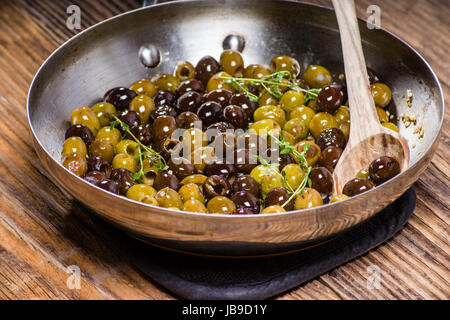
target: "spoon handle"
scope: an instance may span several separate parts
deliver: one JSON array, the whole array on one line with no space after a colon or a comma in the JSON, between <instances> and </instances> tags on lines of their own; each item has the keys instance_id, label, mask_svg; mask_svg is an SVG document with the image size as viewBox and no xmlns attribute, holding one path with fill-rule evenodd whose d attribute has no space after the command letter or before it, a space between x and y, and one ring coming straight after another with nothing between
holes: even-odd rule
<instances>
[{"instance_id":1,"label":"spoon handle","mask_svg":"<svg viewBox=\"0 0 450 320\"><path fill-rule=\"evenodd\" d=\"M335 9L340 31L344 61L350 108L351 112L351 125L349 143L351 145L356 145L360 142L374 135L383 131L379 122L374 101L371 93L363 51L361 41L356 13L354 0L332 0Z\"/></svg>"}]
</instances>

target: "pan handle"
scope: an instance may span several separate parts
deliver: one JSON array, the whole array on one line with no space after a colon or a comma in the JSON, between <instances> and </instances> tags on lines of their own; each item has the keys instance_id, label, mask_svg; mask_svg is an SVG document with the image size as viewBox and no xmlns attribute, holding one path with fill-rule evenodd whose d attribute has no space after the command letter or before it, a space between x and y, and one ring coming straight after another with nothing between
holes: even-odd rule
<instances>
[{"instance_id":1,"label":"pan handle","mask_svg":"<svg viewBox=\"0 0 450 320\"><path fill-rule=\"evenodd\" d=\"M171 0L144 0L143 3L143 7L145 7L161 3L166 2L173 1Z\"/></svg>"}]
</instances>

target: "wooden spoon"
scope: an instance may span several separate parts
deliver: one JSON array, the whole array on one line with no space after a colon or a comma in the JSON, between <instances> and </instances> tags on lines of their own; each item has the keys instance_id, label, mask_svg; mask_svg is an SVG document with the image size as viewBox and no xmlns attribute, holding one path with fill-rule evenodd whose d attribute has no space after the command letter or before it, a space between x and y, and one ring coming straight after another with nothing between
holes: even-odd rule
<instances>
[{"instance_id":1,"label":"wooden spoon","mask_svg":"<svg viewBox=\"0 0 450 320\"><path fill-rule=\"evenodd\" d=\"M367 169L372 161L382 156L389 156L395 158L399 163L402 171L408 168L410 152L406 139L396 132L383 127L379 122L373 97L370 90L370 86L361 41L355 7L354 0L332 0L335 9L340 31L343 53L350 110L351 120L350 136L346 147L336 167L333 175L334 181L334 193L340 195L345 184L354 178L360 170Z\"/></svg>"}]
</instances>

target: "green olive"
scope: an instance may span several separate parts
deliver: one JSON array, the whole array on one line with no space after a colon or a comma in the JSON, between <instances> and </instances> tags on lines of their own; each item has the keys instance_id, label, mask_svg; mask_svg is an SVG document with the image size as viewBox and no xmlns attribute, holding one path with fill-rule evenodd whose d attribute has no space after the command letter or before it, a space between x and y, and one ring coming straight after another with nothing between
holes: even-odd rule
<instances>
[{"instance_id":1,"label":"green olive","mask_svg":"<svg viewBox=\"0 0 450 320\"><path fill-rule=\"evenodd\" d=\"M71 153L64 156L63 155L62 161L62 165L70 171L76 175L82 177L87 173L88 167L86 157L81 154L75 153Z\"/></svg>"},{"instance_id":2,"label":"green olive","mask_svg":"<svg viewBox=\"0 0 450 320\"><path fill-rule=\"evenodd\" d=\"M254 120L255 122L266 119L271 119L277 122L280 126L284 126L286 119L285 111L279 107L271 105L265 105L267 106L262 106L255 110L254 115Z\"/></svg>"},{"instance_id":3,"label":"green olive","mask_svg":"<svg viewBox=\"0 0 450 320\"><path fill-rule=\"evenodd\" d=\"M113 159L115 152L113 144L109 141L105 139L95 139L91 144L89 147L89 154L93 156L99 156L101 157L108 162L111 163Z\"/></svg>"},{"instance_id":4,"label":"green olive","mask_svg":"<svg viewBox=\"0 0 450 320\"><path fill-rule=\"evenodd\" d=\"M179 194L174 190L170 188L167 187L162 189L157 193L155 197L158 202L159 206L166 208L181 209L183 205L182 199L181 198Z\"/></svg>"},{"instance_id":5,"label":"green olive","mask_svg":"<svg viewBox=\"0 0 450 320\"><path fill-rule=\"evenodd\" d=\"M383 122L382 125L383 127L387 128L396 132L399 132L399 130L397 126L393 123L389 122Z\"/></svg>"},{"instance_id":6,"label":"green olive","mask_svg":"<svg viewBox=\"0 0 450 320\"><path fill-rule=\"evenodd\" d=\"M379 107L376 107L376 110L380 123L387 122L389 122L389 118L385 110Z\"/></svg>"},{"instance_id":7,"label":"green olive","mask_svg":"<svg viewBox=\"0 0 450 320\"><path fill-rule=\"evenodd\" d=\"M311 108L304 106L300 106L302 107L297 107L292 110L288 116L288 120L297 119L295 118L303 120L305 124L309 127L310 122L315 113Z\"/></svg>"},{"instance_id":8,"label":"green olive","mask_svg":"<svg viewBox=\"0 0 450 320\"><path fill-rule=\"evenodd\" d=\"M144 184L136 184L128 189L126 196L128 198L136 201L150 204L154 204L156 199L155 198L157 191L152 187L148 185Z\"/></svg>"},{"instance_id":9,"label":"green olive","mask_svg":"<svg viewBox=\"0 0 450 320\"><path fill-rule=\"evenodd\" d=\"M271 119L264 119L256 122L251 125L249 131L255 133L261 137L265 139L266 139L268 134L272 131L280 131L281 129L280 125L275 121Z\"/></svg>"},{"instance_id":10,"label":"green olive","mask_svg":"<svg viewBox=\"0 0 450 320\"><path fill-rule=\"evenodd\" d=\"M83 155L85 158L87 154L87 149L86 145L83 140L79 137L68 137L70 138L66 139L63 145L62 156L73 153L77 153Z\"/></svg>"},{"instance_id":11,"label":"green olive","mask_svg":"<svg viewBox=\"0 0 450 320\"><path fill-rule=\"evenodd\" d=\"M231 75L227 73L222 71L212 76L209 80L206 88L208 93L209 92L210 92L217 89L224 89L232 92L236 91L232 84L230 80L225 80L220 78L223 77L231 77Z\"/></svg>"},{"instance_id":12,"label":"green olive","mask_svg":"<svg viewBox=\"0 0 450 320\"><path fill-rule=\"evenodd\" d=\"M304 179L305 171L300 165L296 164L288 164L282 169L282 173L286 178L286 180L290 187L294 190L295 190L299 187L303 180Z\"/></svg>"},{"instance_id":13,"label":"green olive","mask_svg":"<svg viewBox=\"0 0 450 320\"><path fill-rule=\"evenodd\" d=\"M273 205L273 206L266 207L266 208L262 210L261 214L265 214L280 213L286 212L286 210L282 207L277 205Z\"/></svg>"},{"instance_id":14,"label":"green olive","mask_svg":"<svg viewBox=\"0 0 450 320\"><path fill-rule=\"evenodd\" d=\"M309 130L307 124L303 120L298 118L294 118L294 119L289 120L285 125L283 129L287 132L293 136L295 141L306 138L308 136Z\"/></svg>"},{"instance_id":15,"label":"green olive","mask_svg":"<svg viewBox=\"0 0 450 320\"><path fill-rule=\"evenodd\" d=\"M363 178L368 179L369 177L369 170L367 169L363 169L361 170L357 173L357 174L355 178Z\"/></svg>"},{"instance_id":16,"label":"green olive","mask_svg":"<svg viewBox=\"0 0 450 320\"><path fill-rule=\"evenodd\" d=\"M182 186L190 183L194 183L200 186L202 186L206 180L207 178L207 176L200 174L193 174L183 179L180 183Z\"/></svg>"},{"instance_id":17,"label":"green olive","mask_svg":"<svg viewBox=\"0 0 450 320\"><path fill-rule=\"evenodd\" d=\"M127 139L125 139L121 141L115 146L115 151L117 154L121 153L128 154L134 157L135 158L139 156L139 150L138 145L135 141Z\"/></svg>"},{"instance_id":18,"label":"green olive","mask_svg":"<svg viewBox=\"0 0 450 320\"><path fill-rule=\"evenodd\" d=\"M175 69L174 74L181 82L191 79L194 79L196 75L195 67L189 62L187 61L179 61Z\"/></svg>"},{"instance_id":19,"label":"green olive","mask_svg":"<svg viewBox=\"0 0 450 320\"><path fill-rule=\"evenodd\" d=\"M109 126L105 126L99 130L97 134L96 139L103 139L109 141L114 147L121 141L122 137L121 133L120 132L117 128L112 128Z\"/></svg>"},{"instance_id":20,"label":"green olive","mask_svg":"<svg viewBox=\"0 0 450 320\"><path fill-rule=\"evenodd\" d=\"M150 80L158 87L159 90L169 91L173 93L175 93L175 92L178 87L180 83L180 80L174 76L165 73L161 73L156 75Z\"/></svg>"},{"instance_id":21,"label":"green olive","mask_svg":"<svg viewBox=\"0 0 450 320\"><path fill-rule=\"evenodd\" d=\"M320 112L313 116L310 123L310 130L313 136L317 139L321 132L326 129L331 128L338 128L339 126L332 114L325 112Z\"/></svg>"},{"instance_id":22,"label":"green olive","mask_svg":"<svg viewBox=\"0 0 450 320\"><path fill-rule=\"evenodd\" d=\"M145 95L150 97L154 97L157 93L158 92L158 88L154 83L147 79L142 79L137 81L130 85L130 89L134 91L139 95Z\"/></svg>"},{"instance_id":23,"label":"green olive","mask_svg":"<svg viewBox=\"0 0 450 320\"><path fill-rule=\"evenodd\" d=\"M320 108L317 103L317 99L313 99L315 100L310 100L307 105L310 108L315 112L319 112Z\"/></svg>"},{"instance_id":24,"label":"green olive","mask_svg":"<svg viewBox=\"0 0 450 320\"><path fill-rule=\"evenodd\" d=\"M96 115L102 127L110 125L113 119L113 117L116 113L116 109L114 105L110 103L105 102L101 102L96 104L91 108Z\"/></svg>"},{"instance_id":25,"label":"green olive","mask_svg":"<svg viewBox=\"0 0 450 320\"><path fill-rule=\"evenodd\" d=\"M350 123L350 111L347 107L342 106L338 108L334 115L336 121L339 125L343 123Z\"/></svg>"},{"instance_id":26,"label":"green olive","mask_svg":"<svg viewBox=\"0 0 450 320\"><path fill-rule=\"evenodd\" d=\"M200 201L195 199L190 199L186 201L185 201L183 205L182 210L187 212L204 213L208 213L208 211L203 202Z\"/></svg>"},{"instance_id":27,"label":"green olive","mask_svg":"<svg viewBox=\"0 0 450 320\"><path fill-rule=\"evenodd\" d=\"M301 194L296 197L295 202L295 210L299 210L309 208L315 207L323 205L323 201L321 196L319 192L317 190L310 188L305 188Z\"/></svg>"},{"instance_id":28,"label":"green olive","mask_svg":"<svg viewBox=\"0 0 450 320\"><path fill-rule=\"evenodd\" d=\"M273 58L270 65L272 70L275 72L286 71L290 72L293 78L296 78L300 72L300 67L299 63L295 58L287 56L278 56L274 58Z\"/></svg>"},{"instance_id":29,"label":"green olive","mask_svg":"<svg viewBox=\"0 0 450 320\"><path fill-rule=\"evenodd\" d=\"M263 180L263 177L269 174L271 170L272 169L268 167L263 165L259 165L253 169L250 174L251 178L252 176L258 184L261 184ZM273 170L277 170L279 169L275 169Z\"/></svg>"},{"instance_id":30,"label":"green olive","mask_svg":"<svg viewBox=\"0 0 450 320\"><path fill-rule=\"evenodd\" d=\"M283 94L283 95L280 100L280 105L283 110L288 114L289 114L295 109L299 107L302 107L304 103L304 94L295 90L290 90Z\"/></svg>"},{"instance_id":31,"label":"green olive","mask_svg":"<svg viewBox=\"0 0 450 320\"><path fill-rule=\"evenodd\" d=\"M316 164L319 159L321 155L321 151L320 147L314 142L305 140L300 142L295 145L296 151L301 154L305 149L305 148L309 143L309 147L306 152L305 155L306 160L308 164L308 166L312 166ZM294 155L296 154L291 153L291 157L299 164L300 160L299 158Z\"/></svg>"},{"instance_id":32,"label":"green olive","mask_svg":"<svg viewBox=\"0 0 450 320\"><path fill-rule=\"evenodd\" d=\"M348 123L342 123L339 125L339 129L343 132L346 139L348 142L350 131L350 122L346 122Z\"/></svg>"},{"instance_id":33,"label":"green olive","mask_svg":"<svg viewBox=\"0 0 450 320\"><path fill-rule=\"evenodd\" d=\"M392 93L389 87L386 85L382 83L376 83L371 85L371 90L376 106L385 108L384 107L388 106L391 101L392 97Z\"/></svg>"},{"instance_id":34,"label":"green olive","mask_svg":"<svg viewBox=\"0 0 450 320\"><path fill-rule=\"evenodd\" d=\"M137 170L137 166L138 164L136 159L132 156L128 154L124 153L119 153L113 158L112 163L113 168L116 169L122 168L127 170L131 172L135 172Z\"/></svg>"},{"instance_id":35,"label":"green olive","mask_svg":"<svg viewBox=\"0 0 450 320\"><path fill-rule=\"evenodd\" d=\"M218 214L229 214L233 213L236 209L236 205L233 201L226 197L221 196L217 196L213 198L207 203L207 208L209 212L209 213Z\"/></svg>"},{"instance_id":36,"label":"green olive","mask_svg":"<svg viewBox=\"0 0 450 320\"><path fill-rule=\"evenodd\" d=\"M271 73L270 69L265 66L257 64L253 64L248 66L244 69L244 74L242 75L246 78L256 79L260 79L264 77L265 76L272 74Z\"/></svg>"},{"instance_id":37,"label":"green olive","mask_svg":"<svg viewBox=\"0 0 450 320\"><path fill-rule=\"evenodd\" d=\"M265 90L263 90L258 100L258 104L261 106L272 105L279 105L279 103L278 99L277 99L268 92Z\"/></svg>"},{"instance_id":38,"label":"green olive","mask_svg":"<svg viewBox=\"0 0 450 320\"><path fill-rule=\"evenodd\" d=\"M184 202L189 201L187 200L194 199L200 201L203 203L205 202L205 198L198 184L193 183L189 183L187 184L182 186L178 191L183 201Z\"/></svg>"},{"instance_id":39,"label":"green olive","mask_svg":"<svg viewBox=\"0 0 450 320\"><path fill-rule=\"evenodd\" d=\"M134 111L139 114L140 121L142 125L146 124L147 123L150 116L151 110L152 112L155 108L155 104L153 100L153 99L148 96L144 95L139 95L132 100L129 107L129 110Z\"/></svg>"},{"instance_id":40,"label":"green olive","mask_svg":"<svg viewBox=\"0 0 450 320\"><path fill-rule=\"evenodd\" d=\"M275 188L284 186L283 178L280 174L277 169L270 169L270 170L267 174L262 177L261 186L261 195L265 198L269 192Z\"/></svg>"},{"instance_id":41,"label":"green olive","mask_svg":"<svg viewBox=\"0 0 450 320\"><path fill-rule=\"evenodd\" d=\"M89 128L94 135L95 136L100 128L101 127L100 122L95 113L93 110L87 107L80 107L72 112L71 115L71 125L81 124Z\"/></svg>"},{"instance_id":42,"label":"green olive","mask_svg":"<svg viewBox=\"0 0 450 320\"><path fill-rule=\"evenodd\" d=\"M345 195L333 195L330 199L329 204L334 203L342 201L348 199L349 197Z\"/></svg>"},{"instance_id":43,"label":"green olive","mask_svg":"<svg viewBox=\"0 0 450 320\"><path fill-rule=\"evenodd\" d=\"M220 63L223 71L235 77L242 77L244 68L244 61L241 54L237 51L231 50L225 50L221 55L220 59Z\"/></svg>"},{"instance_id":44,"label":"green olive","mask_svg":"<svg viewBox=\"0 0 450 320\"><path fill-rule=\"evenodd\" d=\"M327 69L322 66L318 65L310 65L305 71L303 75L303 78L306 82L311 88L322 88L332 83L332 78L330 73Z\"/></svg>"}]
</instances>

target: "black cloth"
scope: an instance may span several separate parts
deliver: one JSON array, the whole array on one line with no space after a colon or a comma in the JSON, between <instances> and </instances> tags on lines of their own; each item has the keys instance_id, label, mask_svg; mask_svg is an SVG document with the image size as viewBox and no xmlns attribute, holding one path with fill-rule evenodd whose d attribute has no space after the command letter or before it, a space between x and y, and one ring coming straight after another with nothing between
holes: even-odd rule
<instances>
[{"instance_id":1,"label":"black cloth","mask_svg":"<svg viewBox=\"0 0 450 320\"><path fill-rule=\"evenodd\" d=\"M386 241L402 229L411 216L416 204L416 194L411 188L396 201L368 220L344 232L334 239L321 245L292 254L270 258L236 259L227 260L190 256L167 251L141 243L137 241L130 252L133 263L142 272L177 296L186 299L228 299L232 300L249 299L266 299L298 286L323 274L363 254Z\"/></svg>"}]
</instances>

